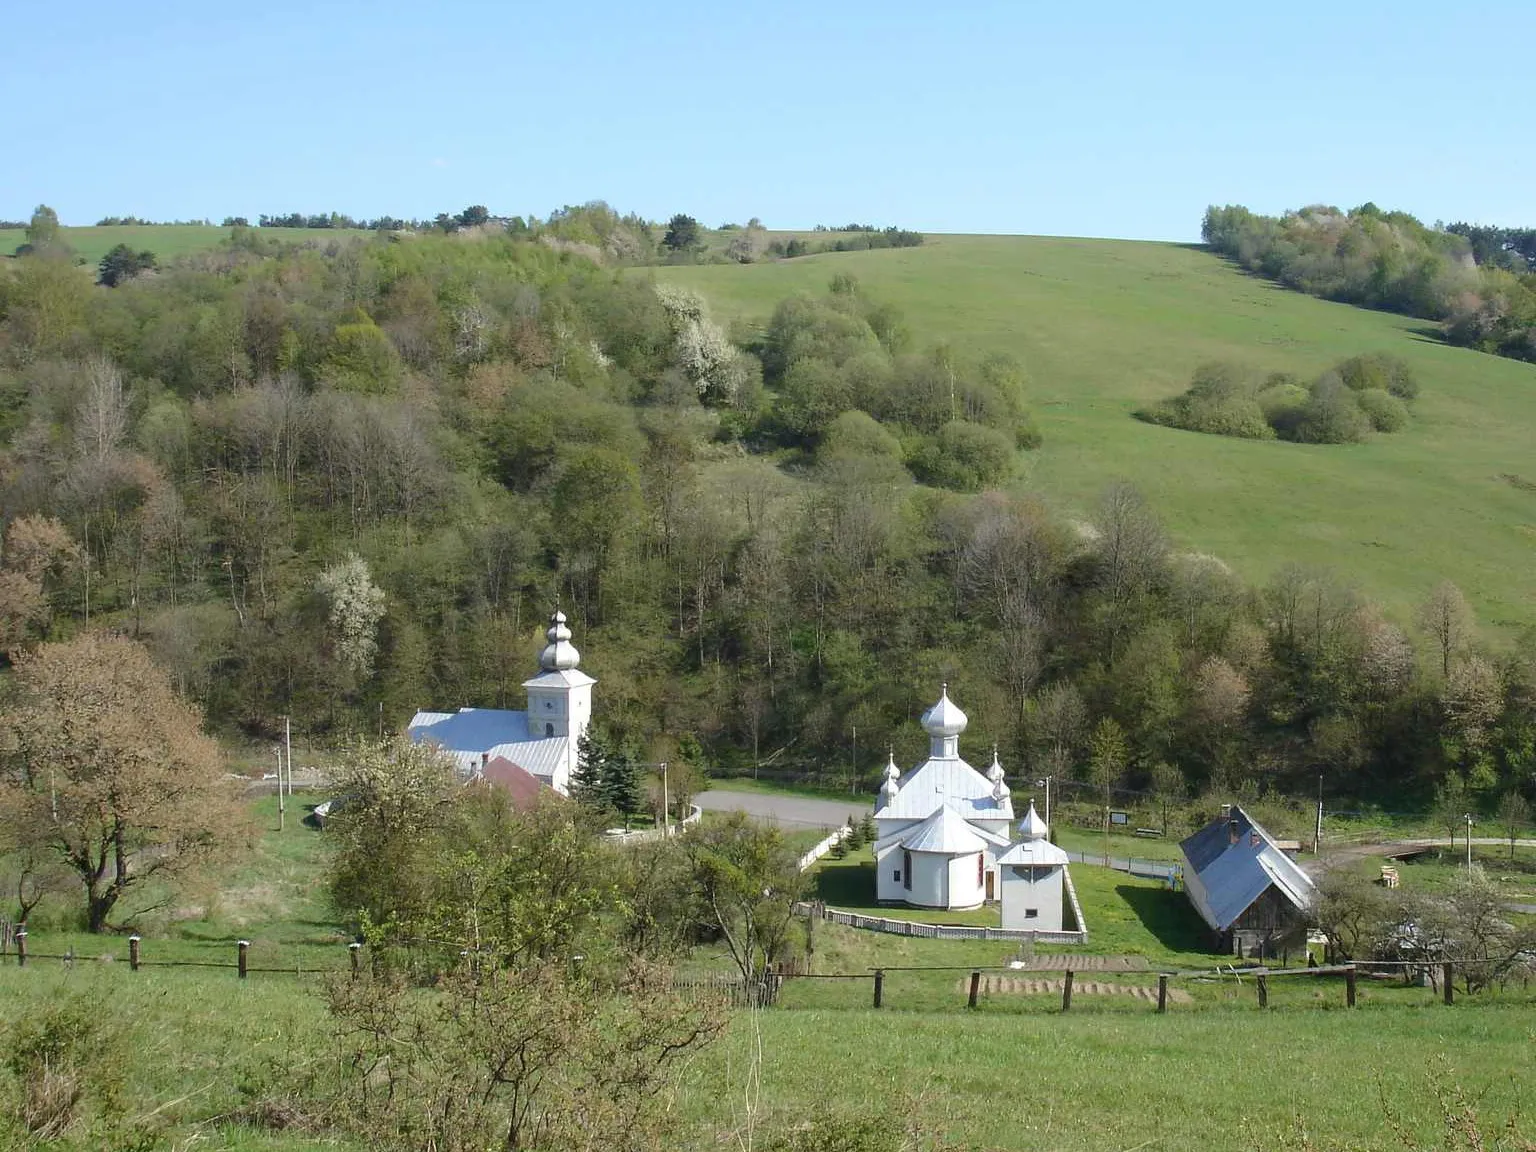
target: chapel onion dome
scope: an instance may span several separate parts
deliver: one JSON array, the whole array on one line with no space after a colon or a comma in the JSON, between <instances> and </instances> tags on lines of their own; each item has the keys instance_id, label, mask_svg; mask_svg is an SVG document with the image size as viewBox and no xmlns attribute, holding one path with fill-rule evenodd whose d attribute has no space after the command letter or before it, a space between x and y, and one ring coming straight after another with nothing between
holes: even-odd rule
<instances>
[{"instance_id":1,"label":"chapel onion dome","mask_svg":"<svg viewBox=\"0 0 1536 1152\"><path fill-rule=\"evenodd\" d=\"M1032 799L1027 814L1017 825L1019 831L1025 840L1036 841L1045 839L1048 835L1048 827L1044 820L1039 816Z\"/></svg>"},{"instance_id":2,"label":"chapel onion dome","mask_svg":"<svg viewBox=\"0 0 1536 1152\"><path fill-rule=\"evenodd\" d=\"M566 624L567 617L558 609L551 617L551 623L546 633L548 644L541 653L540 660L541 669L548 672L573 670L578 667L580 660L580 653L570 642L572 634Z\"/></svg>"},{"instance_id":3,"label":"chapel onion dome","mask_svg":"<svg viewBox=\"0 0 1536 1152\"><path fill-rule=\"evenodd\" d=\"M957 737L964 732L968 724L968 717L947 696L947 682L941 690L941 699L922 716L921 723L930 736L936 738L950 738Z\"/></svg>"},{"instance_id":4,"label":"chapel onion dome","mask_svg":"<svg viewBox=\"0 0 1536 1152\"><path fill-rule=\"evenodd\" d=\"M991 795L993 800L999 804L1005 802L1011 796L1011 790L1003 778L1000 776L994 781Z\"/></svg>"},{"instance_id":5,"label":"chapel onion dome","mask_svg":"<svg viewBox=\"0 0 1536 1152\"><path fill-rule=\"evenodd\" d=\"M1003 780L1005 774L999 760L997 746L994 744L994 753L993 760L986 773L987 779L995 784Z\"/></svg>"},{"instance_id":6,"label":"chapel onion dome","mask_svg":"<svg viewBox=\"0 0 1536 1152\"><path fill-rule=\"evenodd\" d=\"M894 801L899 789L899 782L900 770L894 762L894 757L892 752L884 772L884 780L879 792L881 808Z\"/></svg>"}]
</instances>

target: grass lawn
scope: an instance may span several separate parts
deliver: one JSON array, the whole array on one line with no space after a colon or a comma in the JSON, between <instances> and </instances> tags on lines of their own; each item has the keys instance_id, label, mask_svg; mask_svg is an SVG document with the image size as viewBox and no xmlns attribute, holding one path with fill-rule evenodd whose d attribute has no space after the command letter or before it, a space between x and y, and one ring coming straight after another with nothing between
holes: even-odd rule
<instances>
[{"instance_id":1,"label":"grass lawn","mask_svg":"<svg viewBox=\"0 0 1536 1152\"><path fill-rule=\"evenodd\" d=\"M797 291L822 291L835 273L852 273L869 293L902 309L919 342L946 339L969 352L1009 351L1025 364L1045 445L1025 459L1017 487L1043 495L1071 516L1084 515L1109 479L1127 477L1145 491L1184 547L1217 555L1251 581L1262 582L1288 561L1335 566L1403 621L1439 578L1453 578L1471 598L1485 626L1508 630L1536 619L1536 569L1527 562L1536 533L1536 496L1508 477L1536 479L1528 438L1536 419L1536 367L1448 346L1425 334L1425 322L1321 301L1255 279L1194 246L1066 238L933 236L923 248L835 254L742 266L671 267L654 270L656 278L700 288L720 319L763 323L778 300ZM1356 446L1314 446L1238 440L1155 427L1133 419L1135 408L1181 391L1200 363L1225 358L1269 370L1314 375L1341 358L1368 351L1389 351L1411 362L1424 387L1406 431Z\"/></svg>"}]
</instances>

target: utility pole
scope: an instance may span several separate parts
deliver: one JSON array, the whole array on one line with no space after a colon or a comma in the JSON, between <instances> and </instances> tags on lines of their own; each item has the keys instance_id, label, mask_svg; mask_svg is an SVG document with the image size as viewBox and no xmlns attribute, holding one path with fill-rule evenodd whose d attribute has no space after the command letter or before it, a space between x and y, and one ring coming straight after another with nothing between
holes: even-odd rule
<instances>
[{"instance_id":1,"label":"utility pole","mask_svg":"<svg viewBox=\"0 0 1536 1152\"><path fill-rule=\"evenodd\" d=\"M857 790L857 726L852 724L852 770L850 784L850 794L856 794Z\"/></svg>"},{"instance_id":2,"label":"utility pole","mask_svg":"<svg viewBox=\"0 0 1536 1152\"><path fill-rule=\"evenodd\" d=\"M277 746L274 750L276 756L279 810L279 832L283 831L285 827L285 805L283 793L283 750L281 746Z\"/></svg>"},{"instance_id":3,"label":"utility pole","mask_svg":"<svg viewBox=\"0 0 1536 1152\"><path fill-rule=\"evenodd\" d=\"M664 839L670 837L670 803L668 769L668 762L660 762L663 779L663 816L662 833Z\"/></svg>"},{"instance_id":4,"label":"utility pole","mask_svg":"<svg viewBox=\"0 0 1536 1152\"><path fill-rule=\"evenodd\" d=\"M292 795L292 778L293 772L291 748L291 720L290 716L285 716L285 744L289 795Z\"/></svg>"},{"instance_id":5,"label":"utility pole","mask_svg":"<svg viewBox=\"0 0 1536 1152\"><path fill-rule=\"evenodd\" d=\"M1316 811L1315 837L1314 842L1314 855L1320 854L1323 819L1323 775L1319 772L1318 779L1318 791Z\"/></svg>"},{"instance_id":6,"label":"utility pole","mask_svg":"<svg viewBox=\"0 0 1536 1152\"><path fill-rule=\"evenodd\" d=\"M1470 876L1473 867L1472 844L1472 829L1474 821L1470 813L1464 816L1466 822L1467 830L1466 853L1467 868Z\"/></svg>"}]
</instances>

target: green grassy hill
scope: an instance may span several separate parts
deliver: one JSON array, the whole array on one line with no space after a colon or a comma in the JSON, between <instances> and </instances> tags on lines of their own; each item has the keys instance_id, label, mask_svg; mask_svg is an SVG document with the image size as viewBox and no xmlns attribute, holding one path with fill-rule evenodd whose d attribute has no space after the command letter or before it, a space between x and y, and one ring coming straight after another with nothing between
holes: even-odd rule
<instances>
[{"instance_id":1,"label":"green grassy hill","mask_svg":"<svg viewBox=\"0 0 1536 1152\"><path fill-rule=\"evenodd\" d=\"M1332 565L1403 619L1439 578L1453 578L1473 600L1485 627L1506 631L1536 620L1536 471L1536 367L1442 345L1416 320L1319 301L1249 276L1196 247L1153 243L1052 238L939 236L921 248L833 254L755 265L658 268L657 278L693 285L708 297L719 318L762 322L780 298L799 289L821 291L836 272L852 273L870 294L901 307L920 342L945 336L977 352L1007 350L1025 362L1046 446L1029 457L1019 482L1071 513L1083 513L1110 478L1128 477L1148 494L1184 547L1217 555L1250 580L1261 581L1287 561ZM1424 386L1408 430L1359 446L1319 446L1235 440L1151 426L1132 418L1138 406L1182 391L1197 364L1217 358L1311 375L1349 355L1379 349L1409 360Z\"/></svg>"},{"instance_id":2,"label":"green grassy hill","mask_svg":"<svg viewBox=\"0 0 1536 1152\"><path fill-rule=\"evenodd\" d=\"M95 265L112 248L121 243L127 244L137 250L150 250L163 260L214 247L230 235L231 229L214 226L180 225L119 225L111 226L62 227L61 236L82 260ZM341 229L260 228L261 235L287 241L313 240L318 242L344 236L368 235L365 231ZM25 241L24 229L2 229L0 233L0 256L11 256Z\"/></svg>"}]
</instances>

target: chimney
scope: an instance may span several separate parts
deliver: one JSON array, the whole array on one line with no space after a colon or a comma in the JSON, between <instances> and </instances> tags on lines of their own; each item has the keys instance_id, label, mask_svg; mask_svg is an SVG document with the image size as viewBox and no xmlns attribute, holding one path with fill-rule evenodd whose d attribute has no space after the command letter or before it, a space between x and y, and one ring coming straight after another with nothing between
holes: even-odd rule
<instances>
[{"instance_id":1,"label":"chimney","mask_svg":"<svg viewBox=\"0 0 1536 1152\"><path fill-rule=\"evenodd\" d=\"M1228 821L1229 842L1234 845L1237 844L1240 838L1239 830L1240 826L1238 821L1234 819Z\"/></svg>"},{"instance_id":2,"label":"chimney","mask_svg":"<svg viewBox=\"0 0 1536 1152\"><path fill-rule=\"evenodd\" d=\"M488 765L489 759L489 752L482 752L480 756L480 773L483 774Z\"/></svg>"},{"instance_id":3,"label":"chimney","mask_svg":"<svg viewBox=\"0 0 1536 1152\"><path fill-rule=\"evenodd\" d=\"M1231 818L1233 805L1229 804L1223 804L1221 807L1221 817L1225 820Z\"/></svg>"}]
</instances>

